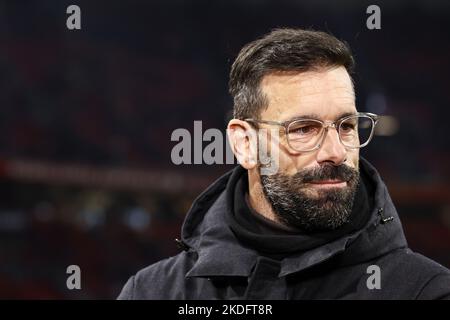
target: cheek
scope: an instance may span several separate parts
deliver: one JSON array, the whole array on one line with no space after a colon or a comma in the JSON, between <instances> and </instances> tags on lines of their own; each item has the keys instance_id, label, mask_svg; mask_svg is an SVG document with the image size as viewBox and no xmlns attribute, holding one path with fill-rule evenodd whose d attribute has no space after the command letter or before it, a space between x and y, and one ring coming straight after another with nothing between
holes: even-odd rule
<instances>
[{"instance_id":1,"label":"cheek","mask_svg":"<svg viewBox=\"0 0 450 320\"><path fill-rule=\"evenodd\" d=\"M299 170L297 170L298 155L291 154L287 148L283 144L279 144L277 139L272 139L270 145L269 150L270 157L273 164L276 164L277 168L277 172L290 175L295 173Z\"/></svg>"},{"instance_id":2,"label":"cheek","mask_svg":"<svg viewBox=\"0 0 450 320\"><path fill-rule=\"evenodd\" d=\"M260 147L260 151L266 151L268 148L268 153L273 161L277 161L279 172L290 175L294 174L306 168L314 168L318 166L315 155L315 152L300 154L293 154L281 143L280 145L278 138L273 136L267 140L267 135L263 140L266 144L269 140L268 146L261 149ZM351 150L347 151L347 159L346 164L353 168L359 168L359 149L355 150Z\"/></svg>"},{"instance_id":3,"label":"cheek","mask_svg":"<svg viewBox=\"0 0 450 320\"><path fill-rule=\"evenodd\" d=\"M277 172L288 173L295 173L296 163L298 156L290 153L288 149L280 139L276 131L268 132L264 130L260 130L258 150L258 157L261 164L270 162L270 166L275 166Z\"/></svg>"},{"instance_id":4,"label":"cheek","mask_svg":"<svg viewBox=\"0 0 450 320\"><path fill-rule=\"evenodd\" d=\"M348 151L347 155L347 159L346 164L351 167L354 168L359 168L359 149L357 150Z\"/></svg>"},{"instance_id":5,"label":"cheek","mask_svg":"<svg viewBox=\"0 0 450 320\"><path fill-rule=\"evenodd\" d=\"M294 154L287 152L280 152L280 170L286 174L292 175L310 167L317 167L317 163L315 159L314 153Z\"/></svg>"},{"instance_id":6,"label":"cheek","mask_svg":"<svg viewBox=\"0 0 450 320\"><path fill-rule=\"evenodd\" d=\"M294 155L287 152L280 151L280 170L285 173L292 175L305 169L311 169L316 168L319 166L314 152ZM348 151L347 156L347 160L345 164L352 168L359 169L359 149L357 150L352 150Z\"/></svg>"}]
</instances>

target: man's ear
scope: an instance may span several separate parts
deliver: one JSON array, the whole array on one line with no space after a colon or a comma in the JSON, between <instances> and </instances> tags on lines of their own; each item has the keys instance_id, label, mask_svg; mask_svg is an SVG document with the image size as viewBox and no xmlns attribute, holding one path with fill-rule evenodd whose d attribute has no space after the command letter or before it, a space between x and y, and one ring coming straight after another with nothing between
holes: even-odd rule
<instances>
[{"instance_id":1,"label":"man's ear","mask_svg":"<svg viewBox=\"0 0 450 320\"><path fill-rule=\"evenodd\" d=\"M247 122L242 120L237 119L233 119L229 121L227 128L227 134L231 148L238 161L245 169L249 170L255 168L257 164L257 134L254 128Z\"/></svg>"}]
</instances>

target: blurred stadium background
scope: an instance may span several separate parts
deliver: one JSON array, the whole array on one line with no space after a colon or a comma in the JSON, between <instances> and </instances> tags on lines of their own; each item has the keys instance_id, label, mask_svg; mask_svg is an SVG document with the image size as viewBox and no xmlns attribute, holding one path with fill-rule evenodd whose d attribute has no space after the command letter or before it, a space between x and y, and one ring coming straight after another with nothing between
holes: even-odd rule
<instances>
[{"instance_id":1,"label":"blurred stadium background","mask_svg":"<svg viewBox=\"0 0 450 320\"><path fill-rule=\"evenodd\" d=\"M276 27L310 27L328 31L351 44L357 63L356 81L358 109L387 115L378 136L361 154L375 164L387 183L402 219L410 246L450 268L450 164L449 140L450 98L450 3L446 1L319 1L194 0L146 1L3 1L0 7L0 298L114 299L128 278L142 267L179 252L173 239L178 237L181 223L193 199L214 179L232 167L228 165L174 165L171 161L171 132L177 128L185 128L192 132L194 120L203 120L203 128L225 128L231 109L231 100L227 92L228 73L231 63L242 45ZM66 29L66 7L74 3L81 7L82 28L79 32ZM366 28L366 7L377 3L382 9L382 29L371 31ZM80 265L82 272L82 290L68 290L66 268L72 264Z\"/></svg>"}]
</instances>

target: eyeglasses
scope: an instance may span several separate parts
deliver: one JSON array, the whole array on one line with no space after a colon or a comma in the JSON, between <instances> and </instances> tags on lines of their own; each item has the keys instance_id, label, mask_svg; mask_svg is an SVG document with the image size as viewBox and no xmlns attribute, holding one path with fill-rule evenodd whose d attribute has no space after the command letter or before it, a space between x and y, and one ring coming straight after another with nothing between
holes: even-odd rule
<instances>
[{"instance_id":1,"label":"eyeglasses","mask_svg":"<svg viewBox=\"0 0 450 320\"><path fill-rule=\"evenodd\" d=\"M288 121L283 123L265 120L245 119L243 120L255 125L258 123L280 126L283 134L286 136L289 147L298 152L304 152L313 151L319 149L323 142L330 127L334 127L337 130L340 142L348 149L358 149L367 146L373 136L375 126L378 120L378 115L370 113L357 113L353 115L346 116L333 122L313 119L303 119Z\"/></svg>"}]
</instances>

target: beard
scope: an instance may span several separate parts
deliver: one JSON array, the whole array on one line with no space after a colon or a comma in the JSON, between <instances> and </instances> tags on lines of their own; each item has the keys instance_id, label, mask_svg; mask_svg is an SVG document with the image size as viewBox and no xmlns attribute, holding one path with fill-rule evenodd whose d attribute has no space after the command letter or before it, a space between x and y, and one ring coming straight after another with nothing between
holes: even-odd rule
<instances>
[{"instance_id":1,"label":"beard","mask_svg":"<svg viewBox=\"0 0 450 320\"><path fill-rule=\"evenodd\" d=\"M305 169L293 175L287 175L280 172L272 175L261 175L261 181L264 193L272 207L275 214L282 223L309 233L328 231L336 229L347 223L351 214L354 200L359 181L359 170L350 167L346 165L335 166L330 164L326 164L317 168L311 169ZM323 180L339 180L348 182L345 187L315 188L310 185L311 182L317 182Z\"/></svg>"}]
</instances>

